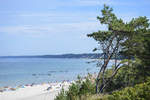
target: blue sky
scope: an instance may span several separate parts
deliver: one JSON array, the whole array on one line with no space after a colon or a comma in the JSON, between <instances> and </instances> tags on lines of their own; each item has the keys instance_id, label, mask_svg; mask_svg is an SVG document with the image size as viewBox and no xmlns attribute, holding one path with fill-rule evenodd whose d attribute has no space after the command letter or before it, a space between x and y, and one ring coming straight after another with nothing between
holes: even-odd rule
<instances>
[{"instance_id":1,"label":"blue sky","mask_svg":"<svg viewBox=\"0 0 150 100\"><path fill-rule=\"evenodd\" d=\"M87 37L86 34L105 28L96 20L96 16L101 14L100 10L103 8L104 3L109 5L113 7L114 11L118 17L122 18L126 21L132 20L130 18L141 16L146 16L150 19L150 0L0 0L0 56L15 55L35 55L52 54L75 53L87 53L92 52L92 49L98 45L94 40Z\"/></svg>"}]
</instances>

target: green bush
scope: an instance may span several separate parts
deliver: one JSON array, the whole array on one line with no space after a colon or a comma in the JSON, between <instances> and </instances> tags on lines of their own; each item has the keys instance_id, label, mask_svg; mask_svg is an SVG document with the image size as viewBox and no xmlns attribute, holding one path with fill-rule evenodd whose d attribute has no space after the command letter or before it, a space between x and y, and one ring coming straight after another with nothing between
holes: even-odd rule
<instances>
[{"instance_id":1,"label":"green bush","mask_svg":"<svg viewBox=\"0 0 150 100\"><path fill-rule=\"evenodd\" d=\"M55 100L66 100L66 95L64 89L62 88L61 92L57 95L59 96L56 96Z\"/></svg>"},{"instance_id":2,"label":"green bush","mask_svg":"<svg viewBox=\"0 0 150 100\"><path fill-rule=\"evenodd\" d=\"M78 80L70 86L68 91L65 92L63 88L61 91L55 99L56 100L149 100L150 98L150 77L148 81L148 82L135 85L134 87L128 87L121 89L123 90L118 90L113 92L110 94L106 94L96 95L95 90L95 83L91 83L93 82L91 81L89 76L88 76L85 81L81 81L81 79L82 78L78 77Z\"/></svg>"},{"instance_id":3,"label":"green bush","mask_svg":"<svg viewBox=\"0 0 150 100\"><path fill-rule=\"evenodd\" d=\"M105 93L111 92L113 91L122 89L126 87L132 87L136 85L137 84L144 83L142 82L147 82L149 77L149 76L145 74L145 70L143 70L143 65L141 64L141 60L137 59L133 60L130 60L130 64L129 66L127 65L122 65L121 70L120 68L116 75L113 79L107 86L104 90ZM109 73L110 74L111 74L113 69L113 68L109 69L108 68L106 75L108 77L110 77Z\"/></svg>"},{"instance_id":4,"label":"green bush","mask_svg":"<svg viewBox=\"0 0 150 100\"><path fill-rule=\"evenodd\" d=\"M113 92L112 94L108 96L108 100L149 100L150 98L150 82L145 83L139 84L133 87L128 87L122 90Z\"/></svg>"},{"instance_id":5,"label":"green bush","mask_svg":"<svg viewBox=\"0 0 150 100\"><path fill-rule=\"evenodd\" d=\"M78 75L78 80L69 87L68 91L65 92L63 88L60 93L59 92L58 96L56 96L55 100L81 100L81 98L86 97L86 96L91 94L95 94L95 81L94 84L91 80L91 76L89 73L88 75L85 79L84 81L80 79L82 78L79 76Z\"/></svg>"},{"instance_id":6,"label":"green bush","mask_svg":"<svg viewBox=\"0 0 150 100\"><path fill-rule=\"evenodd\" d=\"M79 93L79 94L83 95L88 94L94 94L95 92L95 84L93 84L87 77L86 79L81 85L80 89L78 90L80 90Z\"/></svg>"}]
</instances>

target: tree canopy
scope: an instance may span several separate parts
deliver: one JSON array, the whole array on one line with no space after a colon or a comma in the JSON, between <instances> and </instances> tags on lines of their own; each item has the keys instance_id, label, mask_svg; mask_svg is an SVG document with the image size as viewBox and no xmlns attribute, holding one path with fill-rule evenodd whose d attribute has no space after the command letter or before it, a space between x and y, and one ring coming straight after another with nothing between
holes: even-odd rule
<instances>
[{"instance_id":1,"label":"tree canopy","mask_svg":"<svg viewBox=\"0 0 150 100\"><path fill-rule=\"evenodd\" d=\"M150 31L149 26L150 24L148 19L146 18L148 17L142 17L134 18L130 21L128 22L124 22L122 19L118 18L117 17L113 12L113 9L108 6L104 5L104 8L100 11L102 12L102 16L98 16L97 18L100 22L100 24L105 24L103 25L107 26L107 30L99 30L99 31L88 34L88 36L93 38L98 42L99 46L99 47L94 49L94 51L99 50L103 51L104 59L102 67L99 63L98 65L100 65L100 69L99 73L97 77L97 84L96 91L101 93L106 86L112 79L116 74L121 67L124 66L125 62L124 61L126 61L128 64L128 68L131 62L132 61L128 61L137 58L143 61L141 62L144 63L143 68L144 71L146 71L146 69L144 69L144 65L147 69L149 69L149 65L150 59L149 53ZM112 73L113 74L108 77L105 77L106 70L110 61L112 57L118 55L116 54L121 54L127 57L128 59L121 62L119 63L117 63L117 57L115 60L115 65L114 69ZM100 86L98 85L101 84Z\"/></svg>"}]
</instances>

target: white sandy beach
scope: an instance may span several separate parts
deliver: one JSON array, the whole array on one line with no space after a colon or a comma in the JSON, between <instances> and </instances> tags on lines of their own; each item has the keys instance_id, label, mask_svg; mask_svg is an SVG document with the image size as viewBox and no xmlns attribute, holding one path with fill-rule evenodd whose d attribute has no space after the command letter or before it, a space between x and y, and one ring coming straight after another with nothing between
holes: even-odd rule
<instances>
[{"instance_id":1,"label":"white sandy beach","mask_svg":"<svg viewBox=\"0 0 150 100\"><path fill-rule=\"evenodd\" d=\"M60 91L62 87L66 90L67 90L70 84L69 82L65 82L63 83L56 83L44 84L40 85L26 86L23 88L18 88L17 90L11 91L13 90L9 91L0 92L0 100L54 100L54 99L56 96Z\"/></svg>"}]
</instances>

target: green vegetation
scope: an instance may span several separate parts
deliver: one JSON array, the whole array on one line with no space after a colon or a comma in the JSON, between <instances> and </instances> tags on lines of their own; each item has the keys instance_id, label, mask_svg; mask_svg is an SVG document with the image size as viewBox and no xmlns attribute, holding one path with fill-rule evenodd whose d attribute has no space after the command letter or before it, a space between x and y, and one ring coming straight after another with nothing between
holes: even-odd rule
<instances>
[{"instance_id":1,"label":"green vegetation","mask_svg":"<svg viewBox=\"0 0 150 100\"><path fill-rule=\"evenodd\" d=\"M97 17L101 24L103 24L109 28L105 31L101 30L87 35L91 37L97 41L99 45L98 46L100 47L95 48L94 51L101 50L103 55L103 62L100 58L97 64L97 66L101 68L100 69L97 77L93 79L92 75L89 74L83 82L79 76L77 81L70 86L68 91L65 91L62 89L61 93L57 96L55 100L149 100L150 96L150 25L149 21L146 17L142 17L134 18L130 21L129 22L125 22L121 19L117 18L117 16L113 13L113 9L108 6L104 5L104 9L102 9L102 17ZM108 69L108 65L110 61L113 57L114 59L114 64L111 69ZM119 54L123 55L126 59L124 59L120 61L118 61L117 56Z\"/></svg>"},{"instance_id":2,"label":"green vegetation","mask_svg":"<svg viewBox=\"0 0 150 100\"><path fill-rule=\"evenodd\" d=\"M79 100L85 96L86 95L90 95L88 94L92 95L90 94L95 94L95 82L92 80L94 80L90 74L88 74L88 75L85 79L85 81L82 81L80 76L78 76L78 80L70 86L68 91L64 91L64 89L62 89L58 96L57 96L55 100Z\"/></svg>"},{"instance_id":3,"label":"green vegetation","mask_svg":"<svg viewBox=\"0 0 150 100\"><path fill-rule=\"evenodd\" d=\"M77 81L70 86L68 91L64 91L64 89L62 89L58 96L54 99L57 100L149 100L150 96L150 79L148 79L146 83L144 83L138 84L133 87L127 87L120 90L114 91L108 94L109 93L105 94L96 94L95 89L94 90L95 83L92 82L92 78L88 76L85 81L81 81L81 80L79 77Z\"/></svg>"},{"instance_id":4,"label":"green vegetation","mask_svg":"<svg viewBox=\"0 0 150 100\"><path fill-rule=\"evenodd\" d=\"M112 93L112 94L107 97L108 99L109 100L149 100L150 96L150 80L149 82L136 85L133 87L128 87L120 91L116 91Z\"/></svg>"}]
</instances>

